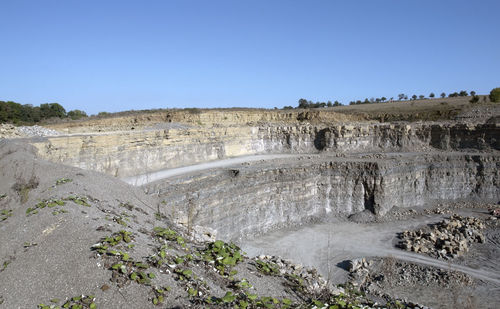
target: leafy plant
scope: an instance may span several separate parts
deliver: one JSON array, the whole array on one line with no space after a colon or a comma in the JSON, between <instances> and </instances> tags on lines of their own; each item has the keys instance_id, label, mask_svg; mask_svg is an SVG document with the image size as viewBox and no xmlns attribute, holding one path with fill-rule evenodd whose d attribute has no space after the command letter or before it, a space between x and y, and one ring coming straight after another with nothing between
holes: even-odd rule
<instances>
[{"instance_id":1,"label":"leafy plant","mask_svg":"<svg viewBox=\"0 0 500 309\"><path fill-rule=\"evenodd\" d=\"M55 184L57 185L61 185L69 182L71 182L74 180L67 178L59 178L61 179L57 179Z\"/></svg>"},{"instance_id":2,"label":"leafy plant","mask_svg":"<svg viewBox=\"0 0 500 309\"><path fill-rule=\"evenodd\" d=\"M215 268L218 270L221 275L235 275L231 273L231 268L243 260L240 248L232 243L228 244L220 240L215 241L215 242L208 244L207 248L201 252L203 259L207 262L215 264Z\"/></svg>"},{"instance_id":3,"label":"leafy plant","mask_svg":"<svg viewBox=\"0 0 500 309\"><path fill-rule=\"evenodd\" d=\"M65 199L73 202L79 205L86 206L86 207L90 207L91 205L87 202L87 198L86 197L76 196L70 196L66 198Z\"/></svg>"},{"instance_id":4,"label":"leafy plant","mask_svg":"<svg viewBox=\"0 0 500 309\"><path fill-rule=\"evenodd\" d=\"M154 305L159 305L163 303L164 301L165 294L170 291L170 287L157 287L153 288L154 297L153 297L152 301Z\"/></svg>"},{"instance_id":5,"label":"leafy plant","mask_svg":"<svg viewBox=\"0 0 500 309\"><path fill-rule=\"evenodd\" d=\"M39 210L44 208L46 207L48 208L52 208L65 205L65 203L63 200L55 199L47 199L49 200L44 200L36 204L33 208L29 207L26 211L27 216L34 215L32 214L37 214Z\"/></svg>"},{"instance_id":6,"label":"leafy plant","mask_svg":"<svg viewBox=\"0 0 500 309\"><path fill-rule=\"evenodd\" d=\"M255 262L256 262L256 266L259 271L267 275L275 275L279 274L279 271L277 265L273 265L273 263L268 263L257 259Z\"/></svg>"},{"instance_id":7,"label":"leafy plant","mask_svg":"<svg viewBox=\"0 0 500 309\"><path fill-rule=\"evenodd\" d=\"M54 304L50 305L46 305L42 303L37 306L37 308L42 309L58 309L62 308L67 309L65 308L74 309L97 309L96 302L95 304L96 299L94 295L82 295L78 296L72 297L66 300L60 308L57 304L61 301L55 297L49 301Z\"/></svg>"},{"instance_id":8,"label":"leafy plant","mask_svg":"<svg viewBox=\"0 0 500 309\"><path fill-rule=\"evenodd\" d=\"M14 210L10 209L5 209L0 211L0 222L7 220L8 218L12 216L12 211Z\"/></svg>"}]
</instances>

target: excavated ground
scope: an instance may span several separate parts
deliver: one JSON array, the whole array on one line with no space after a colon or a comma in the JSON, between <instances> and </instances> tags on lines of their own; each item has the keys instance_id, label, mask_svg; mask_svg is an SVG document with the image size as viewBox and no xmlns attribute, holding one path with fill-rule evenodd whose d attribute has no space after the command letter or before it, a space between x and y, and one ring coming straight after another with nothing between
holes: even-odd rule
<instances>
[{"instance_id":1,"label":"excavated ground","mask_svg":"<svg viewBox=\"0 0 500 309\"><path fill-rule=\"evenodd\" d=\"M71 300L67 298L82 294L95 296L95 304L102 308L123 308L172 307L264 306L268 301L275 307L321 307L318 302L334 304L345 301L376 307L374 301L396 307L395 297L412 309L418 303L438 308L496 308L499 302L500 274L499 231L496 218L488 213L500 201L500 108L490 105L454 110L408 110L402 104L395 115L383 110L370 120L358 110L277 112L244 110L173 112L165 111L50 126L58 132L38 128L22 130L4 126L1 133L17 140L1 140L0 223L0 308L33 307L59 297L59 307L66 301L89 307L93 297ZM479 218L485 222L485 243L471 245L466 255L446 261L397 248L398 235L405 230L415 230L449 217L453 213ZM249 256L260 255L259 260L233 256L235 248L211 243L216 239L235 241ZM227 249L231 258L222 266L207 258ZM124 235L130 233L130 242L112 244L104 237ZM433 121L381 123L393 119L418 120L423 115ZM350 282L343 295L331 285ZM322 280L303 266L314 266L327 281ZM356 296L352 286L365 292L367 296ZM358 259L364 257L374 262L358 264ZM277 255L294 261L286 261L266 255ZM441 116L456 118L437 121ZM322 288L330 285L329 293Z\"/></svg>"}]
</instances>

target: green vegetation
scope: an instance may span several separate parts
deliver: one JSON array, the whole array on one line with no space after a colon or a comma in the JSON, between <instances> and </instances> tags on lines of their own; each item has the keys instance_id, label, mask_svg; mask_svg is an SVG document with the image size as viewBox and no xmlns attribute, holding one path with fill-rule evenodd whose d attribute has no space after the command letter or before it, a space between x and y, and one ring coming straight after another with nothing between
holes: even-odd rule
<instances>
[{"instance_id":1,"label":"green vegetation","mask_svg":"<svg viewBox=\"0 0 500 309\"><path fill-rule=\"evenodd\" d=\"M46 103L39 106L35 106L28 104L23 105L12 101L0 101L0 123L8 123L32 125L51 118L63 118L80 119L88 116L84 111L78 110L74 110L67 113L63 106L57 103Z\"/></svg>"},{"instance_id":2,"label":"green vegetation","mask_svg":"<svg viewBox=\"0 0 500 309\"><path fill-rule=\"evenodd\" d=\"M79 205L88 207L92 206L87 202L87 198L86 197L76 196L70 196L66 198L65 199L73 202Z\"/></svg>"},{"instance_id":3,"label":"green vegetation","mask_svg":"<svg viewBox=\"0 0 500 309\"><path fill-rule=\"evenodd\" d=\"M479 96L474 95L469 101L471 103L475 103L479 102Z\"/></svg>"},{"instance_id":4,"label":"green vegetation","mask_svg":"<svg viewBox=\"0 0 500 309\"><path fill-rule=\"evenodd\" d=\"M226 275L231 276L235 275L234 271L231 271L232 267L243 260L240 248L232 243L228 244L220 240L215 241L215 242L208 244L207 248L201 252L203 259L207 262L211 262L215 263L215 267L221 275Z\"/></svg>"},{"instance_id":5,"label":"green vegetation","mask_svg":"<svg viewBox=\"0 0 500 309\"><path fill-rule=\"evenodd\" d=\"M55 184L58 185L64 184L70 182L74 181L72 179L64 178L59 178L61 179L57 179Z\"/></svg>"},{"instance_id":6,"label":"green vegetation","mask_svg":"<svg viewBox=\"0 0 500 309\"><path fill-rule=\"evenodd\" d=\"M0 222L7 220L8 218L12 216L12 209L3 209L5 210L0 210Z\"/></svg>"},{"instance_id":7,"label":"green vegetation","mask_svg":"<svg viewBox=\"0 0 500 309\"><path fill-rule=\"evenodd\" d=\"M29 207L26 211L26 215L29 216L38 213L40 209L42 209L46 207L51 208L52 208L65 205L65 202L62 200L54 199L50 199L48 200L44 200L38 203L33 207ZM64 210L60 212L67 212Z\"/></svg>"},{"instance_id":8,"label":"green vegetation","mask_svg":"<svg viewBox=\"0 0 500 309\"><path fill-rule=\"evenodd\" d=\"M156 287L154 288L153 289L154 296L152 299L152 303L155 305L159 305L163 303L164 302L164 298L166 294L166 293L170 291L170 287L159 287L161 288Z\"/></svg>"},{"instance_id":9,"label":"green vegetation","mask_svg":"<svg viewBox=\"0 0 500 309\"><path fill-rule=\"evenodd\" d=\"M66 201L71 201L79 205L87 207L91 206L87 201L87 197L74 196L70 196L63 199L59 199L51 198L53 199L44 200L38 203L33 207L29 207L26 211L26 215L29 216L34 214L38 214L40 209L49 208L54 208L51 214L56 215L61 213L65 213L69 212L61 207L66 205Z\"/></svg>"},{"instance_id":10,"label":"green vegetation","mask_svg":"<svg viewBox=\"0 0 500 309\"><path fill-rule=\"evenodd\" d=\"M77 109L75 110L70 111L67 113L67 117L71 118L72 120L76 120L88 117L88 115L83 111Z\"/></svg>"},{"instance_id":11,"label":"green vegetation","mask_svg":"<svg viewBox=\"0 0 500 309\"><path fill-rule=\"evenodd\" d=\"M256 266L259 271L267 275L277 275L279 274L278 267L272 263L267 263L263 261L259 260L256 260Z\"/></svg>"},{"instance_id":12,"label":"green vegetation","mask_svg":"<svg viewBox=\"0 0 500 309\"><path fill-rule=\"evenodd\" d=\"M491 90L489 97L491 102L500 102L500 86L499 88L495 88Z\"/></svg>"},{"instance_id":13,"label":"green vegetation","mask_svg":"<svg viewBox=\"0 0 500 309\"><path fill-rule=\"evenodd\" d=\"M315 102L315 103L309 100L309 101L305 99L301 98L298 102L298 108L320 108L325 107L340 106L342 105L340 102L336 101L333 103L331 101L325 102ZM292 107L288 106L284 109L288 109Z\"/></svg>"},{"instance_id":14,"label":"green vegetation","mask_svg":"<svg viewBox=\"0 0 500 309\"><path fill-rule=\"evenodd\" d=\"M97 306L95 302L96 299L94 295L81 295L79 296L71 297L64 302L62 306L56 305L61 301L56 298L50 299L51 305L46 305L42 303L37 306L38 309L62 309L60 308L67 309L65 308L72 309L97 309Z\"/></svg>"}]
</instances>

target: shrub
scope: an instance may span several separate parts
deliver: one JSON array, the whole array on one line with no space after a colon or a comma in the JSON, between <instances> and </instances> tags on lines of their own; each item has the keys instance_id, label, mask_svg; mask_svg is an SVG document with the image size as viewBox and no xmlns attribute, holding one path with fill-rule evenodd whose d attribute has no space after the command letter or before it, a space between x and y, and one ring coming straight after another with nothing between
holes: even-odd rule
<instances>
[{"instance_id":1,"label":"shrub","mask_svg":"<svg viewBox=\"0 0 500 309\"><path fill-rule=\"evenodd\" d=\"M500 86L499 88L495 88L491 90L489 97L491 102L500 102Z\"/></svg>"},{"instance_id":2,"label":"shrub","mask_svg":"<svg viewBox=\"0 0 500 309\"><path fill-rule=\"evenodd\" d=\"M479 96L474 96L468 101L471 103L477 103L479 100Z\"/></svg>"}]
</instances>

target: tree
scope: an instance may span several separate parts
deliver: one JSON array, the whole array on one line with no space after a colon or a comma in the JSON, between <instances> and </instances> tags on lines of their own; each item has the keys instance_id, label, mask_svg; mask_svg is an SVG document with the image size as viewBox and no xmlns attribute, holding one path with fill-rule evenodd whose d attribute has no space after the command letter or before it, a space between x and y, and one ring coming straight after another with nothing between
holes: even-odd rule
<instances>
[{"instance_id":1,"label":"tree","mask_svg":"<svg viewBox=\"0 0 500 309\"><path fill-rule=\"evenodd\" d=\"M476 94L476 92L475 91L471 91L470 94L471 96L475 96Z\"/></svg>"},{"instance_id":2,"label":"tree","mask_svg":"<svg viewBox=\"0 0 500 309\"><path fill-rule=\"evenodd\" d=\"M329 100L327 103L328 108L329 107L332 107L333 106L331 101Z\"/></svg>"},{"instance_id":3,"label":"tree","mask_svg":"<svg viewBox=\"0 0 500 309\"><path fill-rule=\"evenodd\" d=\"M432 91L429 95L430 98L434 98L435 96L435 95Z\"/></svg>"},{"instance_id":4,"label":"tree","mask_svg":"<svg viewBox=\"0 0 500 309\"><path fill-rule=\"evenodd\" d=\"M64 108L60 104L56 103L46 103L40 105L40 111L41 117L46 119L54 117L62 118L66 117L66 112Z\"/></svg>"},{"instance_id":5,"label":"tree","mask_svg":"<svg viewBox=\"0 0 500 309\"><path fill-rule=\"evenodd\" d=\"M379 98L377 98L375 99L376 103L380 103L381 101L381 99Z\"/></svg>"},{"instance_id":6,"label":"tree","mask_svg":"<svg viewBox=\"0 0 500 309\"><path fill-rule=\"evenodd\" d=\"M382 97L381 100L383 102L384 102L388 99L386 97Z\"/></svg>"},{"instance_id":7,"label":"tree","mask_svg":"<svg viewBox=\"0 0 500 309\"><path fill-rule=\"evenodd\" d=\"M425 96L423 95L419 95L419 99L421 100L425 98Z\"/></svg>"},{"instance_id":8,"label":"tree","mask_svg":"<svg viewBox=\"0 0 500 309\"><path fill-rule=\"evenodd\" d=\"M369 98L365 98L364 102L362 103L367 104L369 104L371 102L367 99Z\"/></svg>"},{"instance_id":9,"label":"tree","mask_svg":"<svg viewBox=\"0 0 500 309\"><path fill-rule=\"evenodd\" d=\"M401 100L405 99L405 94L402 93L398 95L398 98L401 102Z\"/></svg>"},{"instance_id":10,"label":"tree","mask_svg":"<svg viewBox=\"0 0 500 309\"><path fill-rule=\"evenodd\" d=\"M74 120L75 120L88 117L86 113L83 111L77 109L75 110L69 111L67 114L67 116Z\"/></svg>"},{"instance_id":11,"label":"tree","mask_svg":"<svg viewBox=\"0 0 500 309\"><path fill-rule=\"evenodd\" d=\"M284 110L293 109L293 107L291 106L284 106L283 108Z\"/></svg>"},{"instance_id":12,"label":"tree","mask_svg":"<svg viewBox=\"0 0 500 309\"><path fill-rule=\"evenodd\" d=\"M490 101L493 102L500 102L500 86L499 88L495 88L491 90L489 97Z\"/></svg>"},{"instance_id":13,"label":"tree","mask_svg":"<svg viewBox=\"0 0 500 309\"><path fill-rule=\"evenodd\" d=\"M459 96L468 96L468 95L467 91L463 90L461 92L460 90Z\"/></svg>"},{"instance_id":14,"label":"tree","mask_svg":"<svg viewBox=\"0 0 500 309\"><path fill-rule=\"evenodd\" d=\"M442 92L440 96L442 97L440 98L445 98L446 97L446 93Z\"/></svg>"},{"instance_id":15,"label":"tree","mask_svg":"<svg viewBox=\"0 0 500 309\"><path fill-rule=\"evenodd\" d=\"M302 98L300 100L299 98L298 104L298 108L307 108L308 106L309 105L307 100Z\"/></svg>"},{"instance_id":16,"label":"tree","mask_svg":"<svg viewBox=\"0 0 500 309\"><path fill-rule=\"evenodd\" d=\"M394 97L391 97L390 100L391 103L394 99Z\"/></svg>"},{"instance_id":17,"label":"tree","mask_svg":"<svg viewBox=\"0 0 500 309\"><path fill-rule=\"evenodd\" d=\"M417 99L417 95L412 95L412 99L415 100Z\"/></svg>"}]
</instances>

